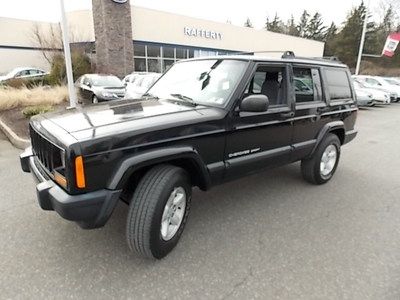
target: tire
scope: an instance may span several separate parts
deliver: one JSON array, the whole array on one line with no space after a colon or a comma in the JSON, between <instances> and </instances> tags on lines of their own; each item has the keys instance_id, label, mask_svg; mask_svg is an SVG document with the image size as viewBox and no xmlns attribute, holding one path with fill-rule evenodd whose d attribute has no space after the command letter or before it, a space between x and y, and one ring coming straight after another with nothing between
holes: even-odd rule
<instances>
[{"instance_id":1,"label":"tire","mask_svg":"<svg viewBox=\"0 0 400 300\"><path fill-rule=\"evenodd\" d=\"M92 103L97 104L95 103L99 103L98 99L94 94L92 98Z\"/></svg>"},{"instance_id":2,"label":"tire","mask_svg":"<svg viewBox=\"0 0 400 300\"><path fill-rule=\"evenodd\" d=\"M130 250L134 251L143 257L160 259L166 256L177 244L184 229L190 209L192 188L189 177L186 171L181 168L170 165L158 165L149 170L140 181L136 188L131 200L127 219L126 234L127 242ZM166 204L171 203L171 199L176 199L172 195L183 195L184 192L186 199L185 205L176 205L175 210L176 216L180 217L180 223L176 222L171 228L175 226L175 233L171 236L166 236L166 231L161 232L162 228L170 228L175 213L172 213L172 217L163 222L166 211Z\"/></svg>"},{"instance_id":3,"label":"tire","mask_svg":"<svg viewBox=\"0 0 400 300\"><path fill-rule=\"evenodd\" d=\"M301 160L301 168L302 174L304 179L310 183L319 185L327 182L331 179L335 172L340 158L340 148L341 144L339 139L337 135L329 133L317 147L313 155L310 158ZM325 151L329 151L329 155L324 156L324 160L329 162L322 165L323 156ZM332 154L336 149L336 158L333 164L332 160L334 155Z\"/></svg>"}]
</instances>

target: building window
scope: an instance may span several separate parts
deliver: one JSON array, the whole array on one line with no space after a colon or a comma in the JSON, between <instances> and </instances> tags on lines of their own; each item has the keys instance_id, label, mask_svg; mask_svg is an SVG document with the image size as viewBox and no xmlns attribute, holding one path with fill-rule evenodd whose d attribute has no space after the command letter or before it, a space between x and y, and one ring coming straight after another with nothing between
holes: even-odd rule
<instances>
[{"instance_id":1,"label":"building window","mask_svg":"<svg viewBox=\"0 0 400 300\"><path fill-rule=\"evenodd\" d=\"M175 59L175 48L166 46L163 46L163 57L166 58L170 58Z\"/></svg>"},{"instance_id":2,"label":"building window","mask_svg":"<svg viewBox=\"0 0 400 300\"><path fill-rule=\"evenodd\" d=\"M144 72L148 71L146 69L146 59L144 58L134 58L134 61L135 71Z\"/></svg>"},{"instance_id":3,"label":"building window","mask_svg":"<svg viewBox=\"0 0 400 300\"><path fill-rule=\"evenodd\" d=\"M175 62L175 60L164 59L163 63L164 71L167 71Z\"/></svg>"},{"instance_id":4,"label":"building window","mask_svg":"<svg viewBox=\"0 0 400 300\"><path fill-rule=\"evenodd\" d=\"M147 45L147 56L150 57L160 57L161 55L160 48L159 46Z\"/></svg>"},{"instance_id":5,"label":"building window","mask_svg":"<svg viewBox=\"0 0 400 300\"><path fill-rule=\"evenodd\" d=\"M145 45L144 45L138 44L140 45L135 45L134 48L134 56L146 57L144 56L146 56L145 49Z\"/></svg>"},{"instance_id":6,"label":"building window","mask_svg":"<svg viewBox=\"0 0 400 300\"><path fill-rule=\"evenodd\" d=\"M176 59L186 59L187 57L187 51L188 53L187 49L181 48L176 48Z\"/></svg>"},{"instance_id":7,"label":"building window","mask_svg":"<svg viewBox=\"0 0 400 300\"><path fill-rule=\"evenodd\" d=\"M148 58L147 63L148 61L148 72L152 72L161 73L162 71L162 60L160 59L156 59Z\"/></svg>"},{"instance_id":8,"label":"building window","mask_svg":"<svg viewBox=\"0 0 400 300\"><path fill-rule=\"evenodd\" d=\"M189 48L181 47L165 46L147 45L143 43L134 43L134 54L135 72L155 72L159 73L164 72L170 68L176 61L183 59L191 58L195 57L215 55L225 53L227 52L223 52L211 50L204 50Z\"/></svg>"}]
</instances>

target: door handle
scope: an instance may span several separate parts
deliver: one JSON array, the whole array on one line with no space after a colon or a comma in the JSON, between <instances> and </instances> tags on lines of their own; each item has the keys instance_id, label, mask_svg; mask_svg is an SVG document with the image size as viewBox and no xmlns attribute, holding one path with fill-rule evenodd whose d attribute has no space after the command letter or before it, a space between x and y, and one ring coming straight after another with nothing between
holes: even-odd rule
<instances>
[{"instance_id":1,"label":"door handle","mask_svg":"<svg viewBox=\"0 0 400 300\"><path fill-rule=\"evenodd\" d=\"M295 113L294 115L294 112L288 112L286 113L282 113L279 115L283 118L289 118L294 117Z\"/></svg>"}]
</instances>

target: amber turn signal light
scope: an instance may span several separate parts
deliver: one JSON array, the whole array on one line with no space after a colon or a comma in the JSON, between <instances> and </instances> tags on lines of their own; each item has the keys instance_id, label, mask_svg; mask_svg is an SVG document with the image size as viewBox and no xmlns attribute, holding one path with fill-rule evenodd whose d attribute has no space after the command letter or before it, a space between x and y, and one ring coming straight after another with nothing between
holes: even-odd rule
<instances>
[{"instance_id":1,"label":"amber turn signal light","mask_svg":"<svg viewBox=\"0 0 400 300\"><path fill-rule=\"evenodd\" d=\"M86 187L84 170L83 161L83 157L81 156L77 156L75 159L75 170L76 180L76 184L78 188L84 188Z\"/></svg>"}]
</instances>

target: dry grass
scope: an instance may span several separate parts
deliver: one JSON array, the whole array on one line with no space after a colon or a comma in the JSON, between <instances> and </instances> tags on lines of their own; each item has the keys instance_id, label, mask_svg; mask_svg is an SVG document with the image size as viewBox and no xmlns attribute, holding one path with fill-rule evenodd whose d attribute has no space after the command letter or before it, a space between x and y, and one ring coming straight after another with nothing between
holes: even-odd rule
<instances>
[{"instance_id":1,"label":"dry grass","mask_svg":"<svg viewBox=\"0 0 400 300\"><path fill-rule=\"evenodd\" d=\"M67 87L64 86L48 87L39 86L31 89L24 87L19 89L6 87L0 89L0 111L8 110L19 107L23 107L41 105L49 105L53 106L61 103L67 101L68 97L68 92Z\"/></svg>"},{"instance_id":2,"label":"dry grass","mask_svg":"<svg viewBox=\"0 0 400 300\"><path fill-rule=\"evenodd\" d=\"M394 67L390 68L382 66L381 67L378 63L374 63L367 61L363 61L361 65L361 73L359 74L367 75L380 76L395 77L399 77L400 75L400 68L398 67Z\"/></svg>"}]
</instances>

